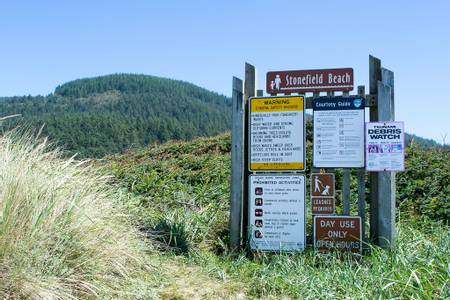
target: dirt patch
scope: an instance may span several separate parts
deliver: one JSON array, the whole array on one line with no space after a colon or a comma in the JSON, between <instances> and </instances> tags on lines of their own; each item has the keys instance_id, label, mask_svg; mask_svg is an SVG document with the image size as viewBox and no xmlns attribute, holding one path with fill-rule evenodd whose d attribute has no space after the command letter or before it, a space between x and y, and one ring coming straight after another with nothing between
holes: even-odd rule
<instances>
[{"instance_id":1,"label":"dirt patch","mask_svg":"<svg viewBox=\"0 0 450 300\"><path fill-rule=\"evenodd\" d=\"M161 274L164 281L159 292L160 298L166 300L181 300L188 299L192 300L201 299L233 299L240 300L246 299L244 289L235 282L228 282L211 276L200 267L188 265L180 260L171 258L170 261L162 258L158 270Z\"/></svg>"}]
</instances>

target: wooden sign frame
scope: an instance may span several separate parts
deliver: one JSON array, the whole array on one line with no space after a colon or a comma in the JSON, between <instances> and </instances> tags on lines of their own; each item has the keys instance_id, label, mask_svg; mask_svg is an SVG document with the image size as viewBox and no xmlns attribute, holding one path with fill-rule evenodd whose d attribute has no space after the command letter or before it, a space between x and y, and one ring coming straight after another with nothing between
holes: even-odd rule
<instances>
[{"instance_id":1,"label":"wooden sign frame","mask_svg":"<svg viewBox=\"0 0 450 300\"><path fill-rule=\"evenodd\" d=\"M230 224L230 246L232 250L239 250L246 246L247 242L248 206L248 178L249 172L248 167L248 139L247 130L249 114L248 109L248 99L256 95L257 84L256 68L250 64L245 63L245 80L233 77L232 108L232 158ZM374 244L386 249L390 249L395 246L395 172L370 172L369 176L370 204L370 241ZM365 86L358 86L358 96L366 99L365 107L369 108L370 122L385 121L395 121L394 84L394 72L381 67L381 59L369 55L369 93L365 94ZM358 186L358 214L361 218L361 224L365 224L365 199L366 173L364 168L356 169ZM348 216L350 212L350 169L344 169L342 178L343 214ZM305 97L306 109L312 108L312 102L314 98L320 98L320 92L315 92L312 97ZM362 239L367 240L364 230L365 226L362 226ZM334 96L334 91L328 91L327 97ZM344 91L342 96L349 96L349 91ZM262 96L263 92L259 89L258 96Z\"/></svg>"}]
</instances>

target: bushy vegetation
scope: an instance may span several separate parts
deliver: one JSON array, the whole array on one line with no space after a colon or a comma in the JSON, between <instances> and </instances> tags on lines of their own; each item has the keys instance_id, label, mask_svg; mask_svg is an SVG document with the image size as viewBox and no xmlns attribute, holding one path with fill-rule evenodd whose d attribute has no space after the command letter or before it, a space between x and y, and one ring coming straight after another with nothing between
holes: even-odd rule
<instances>
[{"instance_id":1,"label":"bushy vegetation","mask_svg":"<svg viewBox=\"0 0 450 300\"><path fill-rule=\"evenodd\" d=\"M398 175L398 202L403 213L398 226L399 239L396 248L391 252L374 248L361 260L344 260L331 256L315 255L310 248L303 254L263 254L235 256L228 251L229 182L230 176L230 135L223 135L218 137L197 139L189 143L177 142L161 145L110 157L107 162L118 184L122 185L133 195L127 203L129 208L136 216L141 228L151 239L160 245L161 254L171 260L176 259L179 269L200 265L213 278L225 284L233 283L240 292L252 298L274 298L287 297L296 299L389 298L445 298L449 296L448 272L450 241L445 221L449 217L448 210L436 213L415 205L424 202L430 191L430 199L437 199L443 207L447 201L448 176L449 150L427 150L413 146L408 149L407 160L407 172ZM428 178L437 169L436 185L443 184L438 194L433 186L428 186L429 190L414 190L415 180ZM237 289L231 289L227 295L234 298ZM337 172L339 198L341 172ZM168 237L172 237L181 242L166 242ZM352 180L352 193L356 192L356 182ZM418 165L426 159L423 169ZM308 123L308 137L312 125ZM309 159L307 175L311 168ZM174 295L184 297L173 290ZM307 146L310 151L311 145L309 141ZM405 181L409 187L405 188Z\"/></svg>"},{"instance_id":2,"label":"bushy vegetation","mask_svg":"<svg viewBox=\"0 0 450 300\"><path fill-rule=\"evenodd\" d=\"M229 129L231 120L231 104L229 98L185 82L144 75L117 74L93 78L76 80L57 87L54 93L48 96L0 98L0 111L3 115L22 114L22 117L9 120L3 124L6 129L25 124L33 128L39 128L44 125L42 133L58 143L71 153L78 153L80 157L100 157L106 154L118 153L130 148L167 141L172 139L185 140L200 136L208 136L221 133Z\"/></svg>"},{"instance_id":3,"label":"bushy vegetation","mask_svg":"<svg viewBox=\"0 0 450 300\"><path fill-rule=\"evenodd\" d=\"M120 205L121 193L115 188L108 185L109 179L85 163L71 159L61 159L61 153L57 150L50 150L45 141L38 141L28 135L16 131L0 137L0 299L147 299L154 295L145 280L149 273L149 265L145 262L143 250L144 245Z\"/></svg>"},{"instance_id":4,"label":"bushy vegetation","mask_svg":"<svg viewBox=\"0 0 450 300\"><path fill-rule=\"evenodd\" d=\"M109 158L116 180L134 194L133 200L127 203L130 208L139 219L143 229L148 235L153 236L159 241L171 233L172 241L171 246L183 252L187 252L185 246L177 245L176 239L184 245L189 244L202 249L215 249L224 243L221 238L226 237L227 220L228 216L230 161L229 153L230 139L228 135L205 139L197 139L191 143L172 143Z\"/></svg>"},{"instance_id":5,"label":"bushy vegetation","mask_svg":"<svg viewBox=\"0 0 450 300\"><path fill-rule=\"evenodd\" d=\"M413 144L406 149L406 159L405 172L397 173L397 205L405 212L414 214L417 218L429 218L433 220L441 220L448 223L450 222L450 148L435 148L425 149L416 144Z\"/></svg>"}]
</instances>

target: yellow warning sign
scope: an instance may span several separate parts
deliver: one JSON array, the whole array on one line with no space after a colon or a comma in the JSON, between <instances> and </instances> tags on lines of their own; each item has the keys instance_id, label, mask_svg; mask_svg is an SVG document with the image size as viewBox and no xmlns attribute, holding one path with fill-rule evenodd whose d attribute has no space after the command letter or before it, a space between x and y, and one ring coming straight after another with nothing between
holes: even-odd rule
<instances>
[{"instance_id":1,"label":"yellow warning sign","mask_svg":"<svg viewBox=\"0 0 450 300\"><path fill-rule=\"evenodd\" d=\"M297 170L301 171L305 169L305 136L304 97L300 96L283 96L281 97L256 97L250 99L249 150L249 168L253 171L266 171Z\"/></svg>"},{"instance_id":2,"label":"yellow warning sign","mask_svg":"<svg viewBox=\"0 0 450 300\"><path fill-rule=\"evenodd\" d=\"M251 112L266 112L289 111L298 111L303 110L304 102L304 97L298 96L300 97L274 97L258 98L252 99L251 104Z\"/></svg>"}]
</instances>

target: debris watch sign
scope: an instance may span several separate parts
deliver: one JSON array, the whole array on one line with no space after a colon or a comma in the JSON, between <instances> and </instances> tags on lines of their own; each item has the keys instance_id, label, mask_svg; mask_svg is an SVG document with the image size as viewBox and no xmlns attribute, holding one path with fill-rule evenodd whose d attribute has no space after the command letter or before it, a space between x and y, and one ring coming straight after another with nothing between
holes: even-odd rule
<instances>
[{"instance_id":1,"label":"debris watch sign","mask_svg":"<svg viewBox=\"0 0 450 300\"><path fill-rule=\"evenodd\" d=\"M405 147L404 136L404 126L403 122L371 122L366 124L366 171L404 171L404 151Z\"/></svg>"},{"instance_id":2,"label":"debris watch sign","mask_svg":"<svg viewBox=\"0 0 450 300\"><path fill-rule=\"evenodd\" d=\"M311 92L334 91L352 91L354 86L353 68L338 68L336 69L299 70L289 71L272 71L267 73L267 93L271 94L286 93L300 93Z\"/></svg>"}]
</instances>

